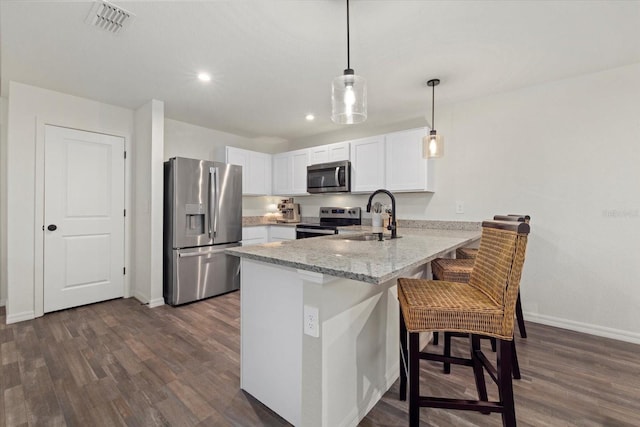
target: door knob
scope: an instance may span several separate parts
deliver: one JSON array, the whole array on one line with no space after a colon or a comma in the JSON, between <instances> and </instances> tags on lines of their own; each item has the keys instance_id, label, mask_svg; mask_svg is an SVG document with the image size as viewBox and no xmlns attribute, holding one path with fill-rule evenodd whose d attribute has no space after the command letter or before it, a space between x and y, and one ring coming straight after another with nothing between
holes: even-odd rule
<instances>
[{"instance_id":1,"label":"door knob","mask_svg":"<svg viewBox=\"0 0 640 427\"><path fill-rule=\"evenodd\" d=\"M50 231L55 231L57 228L58 227L54 224L51 224L46 228Z\"/></svg>"}]
</instances>

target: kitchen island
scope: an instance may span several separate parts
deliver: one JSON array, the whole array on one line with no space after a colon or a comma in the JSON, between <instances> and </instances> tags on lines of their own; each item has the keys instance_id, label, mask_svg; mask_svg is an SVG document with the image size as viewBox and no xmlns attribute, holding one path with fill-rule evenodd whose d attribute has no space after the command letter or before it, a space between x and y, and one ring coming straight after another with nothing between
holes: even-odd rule
<instances>
[{"instance_id":1,"label":"kitchen island","mask_svg":"<svg viewBox=\"0 0 640 427\"><path fill-rule=\"evenodd\" d=\"M391 386L399 375L397 277L422 277L426 275L429 261L448 254L479 239L480 231L417 229L399 229L400 239L361 241L363 234L330 236L229 249L227 253L241 258L241 387L292 424L298 426L355 426Z\"/></svg>"}]
</instances>

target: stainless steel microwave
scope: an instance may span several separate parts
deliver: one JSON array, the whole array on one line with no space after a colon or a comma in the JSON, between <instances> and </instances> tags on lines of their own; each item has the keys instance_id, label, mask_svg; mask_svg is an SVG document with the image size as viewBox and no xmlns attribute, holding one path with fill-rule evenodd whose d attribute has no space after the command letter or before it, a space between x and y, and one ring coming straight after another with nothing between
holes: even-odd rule
<instances>
[{"instance_id":1,"label":"stainless steel microwave","mask_svg":"<svg viewBox=\"0 0 640 427\"><path fill-rule=\"evenodd\" d=\"M307 166L307 193L324 193L347 192L351 191L351 161L336 161L338 162L324 163Z\"/></svg>"}]
</instances>

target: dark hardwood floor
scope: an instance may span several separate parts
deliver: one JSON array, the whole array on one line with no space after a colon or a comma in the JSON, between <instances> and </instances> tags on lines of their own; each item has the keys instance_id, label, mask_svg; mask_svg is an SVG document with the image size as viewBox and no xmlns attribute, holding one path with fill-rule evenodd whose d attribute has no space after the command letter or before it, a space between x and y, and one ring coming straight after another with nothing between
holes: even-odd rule
<instances>
[{"instance_id":1,"label":"dark hardwood floor","mask_svg":"<svg viewBox=\"0 0 640 427\"><path fill-rule=\"evenodd\" d=\"M188 426L197 425L228 426L279 426L288 424L239 388L239 292L176 308L166 306L150 309L133 299L120 299L49 314L35 320L9 325L4 325L4 308L0 308L0 426L157 426ZM527 323L529 339L517 339L522 379L514 382L517 418L520 426L639 426L640 419L640 346L539 325ZM442 375L440 366L423 364L421 389L436 394L475 397L473 377L468 368L453 366L451 375ZM421 416L423 426L501 426L499 414L488 416L466 412L422 409ZM362 422L361 426L407 426L406 403L397 401L397 382ZM454 352L465 352L466 339L454 339Z\"/></svg>"}]
</instances>

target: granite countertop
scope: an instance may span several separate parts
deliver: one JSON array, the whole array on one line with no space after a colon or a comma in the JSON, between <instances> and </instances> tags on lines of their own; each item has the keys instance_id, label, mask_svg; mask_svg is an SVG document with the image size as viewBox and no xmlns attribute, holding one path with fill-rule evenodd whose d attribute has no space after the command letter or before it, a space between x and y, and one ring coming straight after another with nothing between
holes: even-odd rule
<instances>
[{"instance_id":1,"label":"granite countertop","mask_svg":"<svg viewBox=\"0 0 640 427\"><path fill-rule=\"evenodd\" d=\"M351 279L374 284L380 284L399 276L408 273L415 268L460 247L468 245L480 238L480 231L404 228L400 228L397 233L402 238L379 241L360 241L349 239L366 233L329 236L278 242L227 249L226 254L264 262Z\"/></svg>"}]
</instances>

